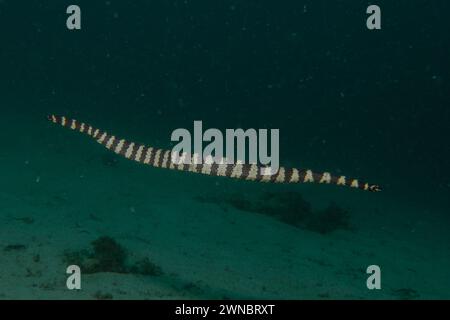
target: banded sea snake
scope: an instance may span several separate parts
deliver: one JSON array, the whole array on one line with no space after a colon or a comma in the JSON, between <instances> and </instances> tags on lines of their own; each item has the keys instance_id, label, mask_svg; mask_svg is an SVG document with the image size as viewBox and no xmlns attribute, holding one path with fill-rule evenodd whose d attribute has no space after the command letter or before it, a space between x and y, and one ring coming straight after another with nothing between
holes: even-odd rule
<instances>
[{"instance_id":1,"label":"banded sea snake","mask_svg":"<svg viewBox=\"0 0 450 320\"><path fill-rule=\"evenodd\" d=\"M218 163L206 164L207 163L197 164L193 160L190 164L180 163L182 164L173 163L171 155L172 151L153 148L118 138L92 126L73 119L69 119L63 116L50 115L46 118L52 122L79 132L88 134L99 143L108 149L128 159L152 166L204 174L215 176L223 176L245 180L262 182L285 183L316 183L340 185L373 192L382 191L378 185L372 184L343 176L334 176L327 172L316 173L308 169L285 168L281 167L274 175L265 175L261 174L260 166L256 164L222 164Z\"/></svg>"}]
</instances>

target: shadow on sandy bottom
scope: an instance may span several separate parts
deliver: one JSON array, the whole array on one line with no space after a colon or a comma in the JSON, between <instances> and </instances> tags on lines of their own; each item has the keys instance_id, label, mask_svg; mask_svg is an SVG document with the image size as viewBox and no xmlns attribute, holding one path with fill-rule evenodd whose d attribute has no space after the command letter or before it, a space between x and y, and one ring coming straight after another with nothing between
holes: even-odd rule
<instances>
[{"instance_id":1,"label":"shadow on sandy bottom","mask_svg":"<svg viewBox=\"0 0 450 320\"><path fill-rule=\"evenodd\" d=\"M309 202L305 200L299 192L266 192L255 196L238 193L230 194L197 196L195 199L200 202L218 204L224 211L231 207L243 211L267 215L287 224L303 229L322 234L327 234L337 230L355 230L351 224L349 211L342 208L335 203L330 203L324 210L314 210Z\"/></svg>"}]
</instances>

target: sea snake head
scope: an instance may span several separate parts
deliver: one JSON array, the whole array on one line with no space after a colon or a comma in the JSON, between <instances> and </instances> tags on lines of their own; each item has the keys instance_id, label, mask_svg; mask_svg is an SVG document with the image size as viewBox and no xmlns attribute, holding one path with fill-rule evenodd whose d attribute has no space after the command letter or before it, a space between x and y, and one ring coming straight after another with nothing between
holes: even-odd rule
<instances>
[{"instance_id":1,"label":"sea snake head","mask_svg":"<svg viewBox=\"0 0 450 320\"><path fill-rule=\"evenodd\" d=\"M370 185L369 187L369 191L374 192L378 192L382 191L381 187L378 185Z\"/></svg>"}]
</instances>

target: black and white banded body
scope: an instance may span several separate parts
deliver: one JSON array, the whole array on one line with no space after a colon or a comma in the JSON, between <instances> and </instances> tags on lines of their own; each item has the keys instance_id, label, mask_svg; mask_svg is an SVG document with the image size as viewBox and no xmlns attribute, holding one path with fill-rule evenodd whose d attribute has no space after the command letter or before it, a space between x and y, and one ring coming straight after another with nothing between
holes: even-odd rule
<instances>
[{"instance_id":1,"label":"black and white banded body","mask_svg":"<svg viewBox=\"0 0 450 320\"><path fill-rule=\"evenodd\" d=\"M256 164L246 164L238 163L234 164L220 163L198 163L195 154L189 163L172 161L172 150L167 150L159 149L118 138L104 131L73 119L69 119L63 116L50 115L47 119L52 122L71 129L77 131L87 134L108 149L128 159L152 166L215 176L222 176L251 181L281 183L310 183L331 184L350 187L357 189L375 192L381 191L380 186L344 176L336 176L326 172L314 172L308 169L286 168L280 167L278 171L271 175L261 174L261 167Z\"/></svg>"}]
</instances>

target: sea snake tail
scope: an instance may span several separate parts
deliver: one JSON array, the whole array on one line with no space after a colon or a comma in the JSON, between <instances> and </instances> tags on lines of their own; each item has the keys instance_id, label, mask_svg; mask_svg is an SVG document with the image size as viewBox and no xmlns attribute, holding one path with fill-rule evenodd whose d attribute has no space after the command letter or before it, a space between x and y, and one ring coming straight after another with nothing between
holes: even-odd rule
<instances>
[{"instance_id":1,"label":"sea snake tail","mask_svg":"<svg viewBox=\"0 0 450 320\"><path fill-rule=\"evenodd\" d=\"M87 134L108 149L128 159L152 166L204 174L215 176L223 176L245 180L262 182L285 183L316 183L340 185L375 192L382 191L379 186L343 176L334 176L327 172L317 173L307 169L286 168L282 167L273 175L267 175L261 174L261 166L254 164L228 164L214 163L210 164L197 162L194 155L192 160L189 164L181 162L179 164L172 161L172 151L159 149L120 139L88 124L73 119L69 119L63 116L49 115L48 120L52 122L79 132Z\"/></svg>"}]
</instances>

